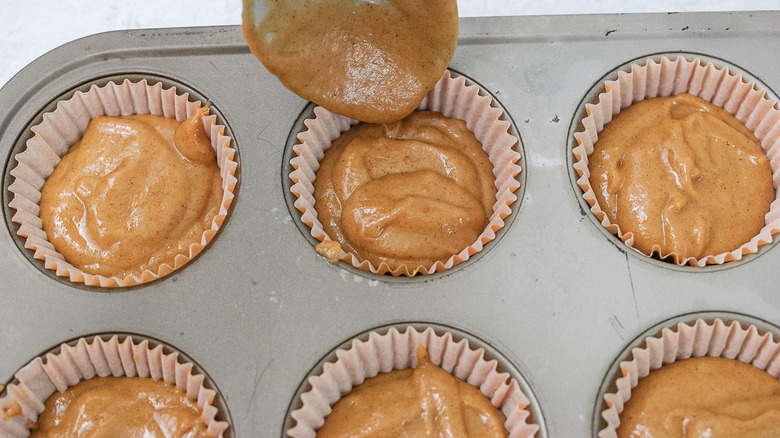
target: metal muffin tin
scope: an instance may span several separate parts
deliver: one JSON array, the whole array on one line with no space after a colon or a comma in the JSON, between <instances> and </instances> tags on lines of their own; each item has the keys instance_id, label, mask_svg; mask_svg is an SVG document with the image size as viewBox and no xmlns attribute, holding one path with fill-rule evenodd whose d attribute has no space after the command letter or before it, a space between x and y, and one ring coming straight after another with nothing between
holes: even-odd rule
<instances>
[{"instance_id":1,"label":"metal muffin tin","mask_svg":"<svg viewBox=\"0 0 780 438\"><path fill-rule=\"evenodd\" d=\"M333 348L371 328L409 322L451 327L501 355L527 381L541 413L542 437L592 437L599 390L617 355L635 338L661 321L688 313L714 310L744 314L775 326L780 325L780 290L776 274L780 251L773 246L719 269L675 269L637 257L605 235L589 218L572 177L569 141L581 117L578 107L602 77L630 60L662 53L698 53L737 67L772 88L780 88L780 12L462 18L459 43L451 67L485 87L504 107L517 126L524 150L522 198L513 207L513 219L484 255L449 272L411 279L379 277L333 265L315 253L309 240L296 224L299 213L287 207L285 150L292 128L308 104L283 87L248 50L239 27L186 28L114 32L92 36L64 45L31 63L0 90L0 152L4 158L2 201L8 229L0 235L0 382L10 382L15 372L38 355L70 339L96 333L125 332L156 338L191 356L212 377L230 411L234 437L283 437L286 411L305 378ZM167 79L211 101L230 130L239 155L239 187L229 220L209 247L186 267L160 280L133 289L101 293L44 275L18 245L8 206L9 165L20 137L54 100L85 83L112 76L145 76Z\"/></svg>"}]
</instances>

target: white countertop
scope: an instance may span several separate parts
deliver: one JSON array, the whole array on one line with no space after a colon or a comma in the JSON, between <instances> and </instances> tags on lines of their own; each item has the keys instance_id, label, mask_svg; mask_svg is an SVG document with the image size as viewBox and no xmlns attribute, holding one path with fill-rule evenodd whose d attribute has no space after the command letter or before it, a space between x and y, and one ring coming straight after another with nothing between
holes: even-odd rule
<instances>
[{"instance_id":1,"label":"white countertop","mask_svg":"<svg viewBox=\"0 0 780 438\"><path fill-rule=\"evenodd\" d=\"M94 1L76 0L65 2L46 0L26 0L20 1L0 0L0 59L0 87L15 74L34 59L64 43L93 34L112 30L147 28L221 25L241 24L241 0L168 0L161 2L154 0L121 1L117 0ZM635 1L615 0L458 0L459 14L464 17L477 16L616 13L754 10L780 9L780 0L639 0Z\"/></svg>"}]
</instances>

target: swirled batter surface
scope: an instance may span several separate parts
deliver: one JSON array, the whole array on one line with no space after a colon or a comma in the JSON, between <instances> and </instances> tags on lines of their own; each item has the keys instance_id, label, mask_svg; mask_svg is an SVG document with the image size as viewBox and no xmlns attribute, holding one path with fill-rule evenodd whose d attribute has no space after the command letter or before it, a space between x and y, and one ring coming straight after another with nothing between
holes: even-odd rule
<instances>
[{"instance_id":1,"label":"swirled batter surface","mask_svg":"<svg viewBox=\"0 0 780 438\"><path fill-rule=\"evenodd\" d=\"M639 381L620 416L619 438L723 438L728 437L775 438L780 436L780 381L766 372L752 365L736 360L714 357L704 357L684 360L663 366Z\"/></svg>"},{"instance_id":2,"label":"swirled batter surface","mask_svg":"<svg viewBox=\"0 0 780 438\"><path fill-rule=\"evenodd\" d=\"M315 208L326 233L361 260L369 260L375 267L384 261L393 269L401 264L413 269L422 266L430 267L435 261L445 261L474 242L486 227L496 199L496 190L490 162L480 143L461 120L447 118L436 112L416 112L401 121L381 125L365 124L352 128L335 140L322 159L314 183Z\"/></svg>"},{"instance_id":3,"label":"swirled batter surface","mask_svg":"<svg viewBox=\"0 0 780 438\"><path fill-rule=\"evenodd\" d=\"M147 269L155 272L162 262L173 266L176 254L187 254L189 245L200 242L202 233L211 227L212 220L218 212L222 193L220 173L214 151L202 125L203 109L182 124L174 119L150 115L114 117L97 116L91 121L83 138L71 147L43 186L40 204L42 225L52 243L68 262L88 273L121 277Z\"/></svg>"},{"instance_id":4,"label":"swirled batter surface","mask_svg":"<svg viewBox=\"0 0 780 438\"><path fill-rule=\"evenodd\" d=\"M618 225L623 233L632 232L635 238L634 246L645 254L651 254L654 246L659 247L662 257L674 252L682 259L690 257L700 258L734 250L758 234L765 222L764 218L775 196L770 165L758 140L743 124L724 110L700 98L687 94L672 97L652 99L636 103L621 111L604 128L589 159L590 181L599 204L611 222Z\"/></svg>"},{"instance_id":5,"label":"swirled batter surface","mask_svg":"<svg viewBox=\"0 0 780 438\"><path fill-rule=\"evenodd\" d=\"M244 0L243 32L250 49L285 86L305 99L313 101L333 112L366 122L381 123L398 120L411 113L444 73L455 51L458 33L457 3L453 0L395 0L391 1L331 0L265 1L265 13L260 24L255 23L254 0Z\"/></svg>"},{"instance_id":6,"label":"swirled batter surface","mask_svg":"<svg viewBox=\"0 0 780 438\"><path fill-rule=\"evenodd\" d=\"M207 436L205 423L201 416L202 411L195 401L189 399L183 390L166 382L147 378L133 377L97 377L80 382L64 391L55 393L46 400L44 409L31 433L31 438L106 437L151 438L198 438Z\"/></svg>"},{"instance_id":7,"label":"swirled batter surface","mask_svg":"<svg viewBox=\"0 0 780 438\"><path fill-rule=\"evenodd\" d=\"M415 369L396 370L373 377L356 387L333 406L332 412L326 417L324 425L317 431L317 438L349 437L354 438L446 437L477 438L508 437L504 425L505 417L478 388L454 377L432 363L424 347L419 346L417 351L418 365Z\"/></svg>"}]
</instances>

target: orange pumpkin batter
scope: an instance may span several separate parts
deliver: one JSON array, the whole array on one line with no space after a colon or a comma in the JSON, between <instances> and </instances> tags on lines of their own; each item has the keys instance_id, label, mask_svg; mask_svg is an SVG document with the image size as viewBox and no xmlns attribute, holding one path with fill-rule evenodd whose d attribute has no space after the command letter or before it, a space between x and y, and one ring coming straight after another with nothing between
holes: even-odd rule
<instances>
[{"instance_id":1,"label":"orange pumpkin batter","mask_svg":"<svg viewBox=\"0 0 780 438\"><path fill-rule=\"evenodd\" d=\"M222 193L220 172L211 143L202 126L203 108L182 124L171 118L149 115L114 117L98 116L91 121L83 138L71 147L43 186L40 204L42 225L49 239L68 262L88 273L121 277L148 269L154 273L163 262L173 266L176 254L188 254L189 244L200 243L202 233L211 227L212 220L218 212Z\"/></svg>"},{"instance_id":2,"label":"orange pumpkin batter","mask_svg":"<svg viewBox=\"0 0 780 438\"><path fill-rule=\"evenodd\" d=\"M605 125L589 158L590 182L599 204L611 223L618 225L623 233L633 233L634 247L649 255L655 250L663 256L675 253L680 261L690 257L699 258L735 250L758 234L765 222L764 218L775 196L770 165L758 140L752 132L726 111L700 98L687 94L641 101L624 109Z\"/></svg>"},{"instance_id":3,"label":"orange pumpkin batter","mask_svg":"<svg viewBox=\"0 0 780 438\"><path fill-rule=\"evenodd\" d=\"M137 377L96 377L81 382L60 393L53 394L46 400L44 409L32 430L31 438L61 437L60 438L89 436L102 437L152 438L198 438L207 436L205 423L202 417L202 410L195 401L189 399L182 389L163 381Z\"/></svg>"},{"instance_id":4,"label":"orange pumpkin batter","mask_svg":"<svg viewBox=\"0 0 780 438\"><path fill-rule=\"evenodd\" d=\"M417 352L418 366L414 369L395 370L366 380L335 404L332 411L325 419L325 423L317 432L317 438L354 437L380 437L384 438L403 437L435 437L488 438L509 436L504 426L505 417L478 388L454 377L431 362L426 350L420 345Z\"/></svg>"},{"instance_id":5,"label":"orange pumpkin batter","mask_svg":"<svg viewBox=\"0 0 780 438\"><path fill-rule=\"evenodd\" d=\"M326 233L361 260L369 260L375 267L384 261L392 270L401 265L414 269L420 266L431 267L435 261L445 261L476 241L488 223L496 197L495 178L492 173L493 167L480 143L461 120L447 118L436 112L416 112L401 121L381 125L365 124L352 128L335 140L321 161L314 183L315 209Z\"/></svg>"},{"instance_id":6,"label":"orange pumpkin batter","mask_svg":"<svg viewBox=\"0 0 780 438\"><path fill-rule=\"evenodd\" d=\"M736 437L767 438L780 436L780 381L766 372L752 365L736 360L717 357L704 357L684 360L663 366L639 381L620 416L619 438L713 438Z\"/></svg>"}]
</instances>

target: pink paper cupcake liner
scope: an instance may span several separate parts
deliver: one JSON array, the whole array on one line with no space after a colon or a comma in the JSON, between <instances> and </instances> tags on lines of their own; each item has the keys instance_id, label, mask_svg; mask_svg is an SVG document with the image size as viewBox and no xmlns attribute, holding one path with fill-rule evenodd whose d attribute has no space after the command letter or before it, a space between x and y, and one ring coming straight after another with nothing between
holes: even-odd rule
<instances>
[{"instance_id":1,"label":"pink paper cupcake liner","mask_svg":"<svg viewBox=\"0 0 780 438\"><path fill-rule=\"evenodd\" d=\"M84 283L91 286L112 287L131 286L151 281L169 274L183 266L203 250L213 238L224 221L234 197L233 191L237 181L235 174L237 163L234 159L236 151L230 145L231 139L224 135L225 127L217 124L215 115L203 116L203 125L210 137L222 178L223 195L218 213L213 220L210 228L204 231L199 241L191 243L187 252L177 255L173 261L160 265L156 272L145 270L138 275L132 274L121 278L90 274L70 264L53 246L42 227L39 204L43 185L61 159L68 151L69 147L83 136L90 120L99 115L115 116L137 114L149 114L175 118L181 122L185 120L201 107L201 102L188 102L188 93L179 95L174 87L164 89L161 83L148 84L146 80L133 83L126 79L121 85L111 82L102 87L92 86L86 93L77 91L72 98L58 102L55 111L44 114L41 123L31 128L34 134L26 143L26 149L15 157L18 163L10 173L14 178L8 190L14 194L9 206L16 211L11 221L19 224L18 235L26 239L25 247L33 251L36 259L43 260L45 268L55 271L58 276L67 277L73 282Z\"/></svg>"},{"instance_id":2,"label":"pink paper cupcake liner","mask_svg":"<svg viewBox=\"0 0 780 438\"><path fill-rule=\"evenodd\" d=\"M765 217L765 226L750 241L731 251L697 258L691 257L684 259L675 253L663 254L657 244L648 256L658 254L663 260L670 256L679 265L691 265L701 267L740 259L747 254L756 253L759 247L772 242L774 234L780 231L780 152L780 111L775 100L771 98L753 82L745 82L741 75L731 73L727 67L718 68L711 63L703 64L699 58L688 60L681 56L673 61L663 56L660 61L649 59L642 65L632 64L629 71L618 71L617 79L605 81L605 92L599 93L597 102L585 105L587 116L582 121L582 127L574 136L578 145L573 148L574 168L579 176L577 183L583 191L583 197L591 207L591 211L608 231L618 237L629 247L633 248L634 238L633 233L623 231L615 224L611 223L599 205L589 180L588 156L592 153L604 125L623 109L642 100L688 93L704 99L726 110L747 126L757 137L770 161L776 197Z\"/></svg>"},{"instance_id":3,"label":"pink paper cupcake liner","mask_svg":"<svg viewBox=\"0 0 780 438\"><path fill-rule=\"evenodd\" d=\"M526 408L531 402L522 391L517 381L505 372L498 372L496 360L485 360L483 348L473 349L465 339L456 342L451 333L437 334L432 327L420 332L410 326L402 333L392 327L385 335L372 331L366 341L353 340L349 349L336 350L337 361L325 364L321 373L308 379L311 389L301 395L302 406L290 413L296 424L286 433L292 438L312 438L316 436L316 430L324 424L325 418L331 411L331 407L354 387L382 372L415 367L417 362L416 353L418 345L422 344L427 349L432 362L456 377L478 388L506 417L505 426L511 438L532 437L539 431L539 425L529 422L530 413Z\"/></svg>"},{"instance_id":4,"label":"pink paper cupcake liner","mask_svg":"<svg viewBox=\"0 0 780 438\"><path fill-rule=\"evenodd\" d=\"M780 377L780 345L769 332L762 333L757 327L751 324L745 327L736 320L727 325L720 319L716 319L711 323L701 319L688 323L679 323L673 327L663 329L660 335L646 338L644 347L631 349L632 359L620 362L620 369L623 376L615 381L616 391L604 395L607 408L600 414L607 424L598 434L598 438L617 438L616 431L620 424L620 415L623 411L625 404L631 397L632 390L652 371L677 361L697 357L711 356L739 360L753 365L775 377Z\"/></svg>"},{"instance_id":5,"label":"pink paper cupcake liner","mask_svg":"<svg viewBox=\"0 0 780 438\"><path fill-rule=\"evenodd\" d=\"M183 389L190 400L195 400L202 409L202 417L206 424L209 436L221 438L229 426L227 422L216 419L219 410L213 404L217 392L204 386L204 375L192 373L193 363L180 363L178 353L164 354L162 344L152 348L147 340L136 342L128 335L121 343L115 334L108 341L96 336L90 343L84 338L79 339L75 345L61 344L59 353L46 355L45 360L38 356L15 374L16 383L9 384L5 396L0 399L0 412L7 413L16 412L20 414L0 417L0 435L11 438L22 438L30 435L29 422L36 422L43 410L46 399L57 391L63 391L81 381L98 376L131 377L141 377L162 380Z\"/></svg>"},{"instance_id":6,"label":"pink paper cupcake liner","mask_svg":"<svg viewBox=\"0 0 780 438\"><path fill-rule=\"evenodd\" d=\"M503 110L492 106L492 97L480 94L478 85L467 85L464 76L454 76L447 70L440 80L418 106L419 110L437 111L448 117L464 120L469 130L473 132L482 145L494 167L493 173L496 178L497 196L488 225L475 242L444 261L438 261L430 266L408 266L402 265L392 269L384 262L377 267L367 261L361 261L354 255L341 249L339 259L359 269L374 273L412 276L418 273L431 274L449 269L467 260L476 253L482 251L486 243L494 239L497 231L505 226L504 219L512 213L511 206L517 199L515 192L520 186L517 176L522 170L518 163L521 156L514 148L519 140L509 133L510 123L501 119ZM292 147L296 155L290 162L294 170L289 176L293 183L290 190L297 198L294 205L302 214L301 220L311 228L311 235L319 241L332 241L325 232L314 208L313 185L320 161L333 141L359 121L329 112L321 107L315 107L314 118L304 121L307 130L298 134L299 143Z\"/></svg>"}]
</instances>

